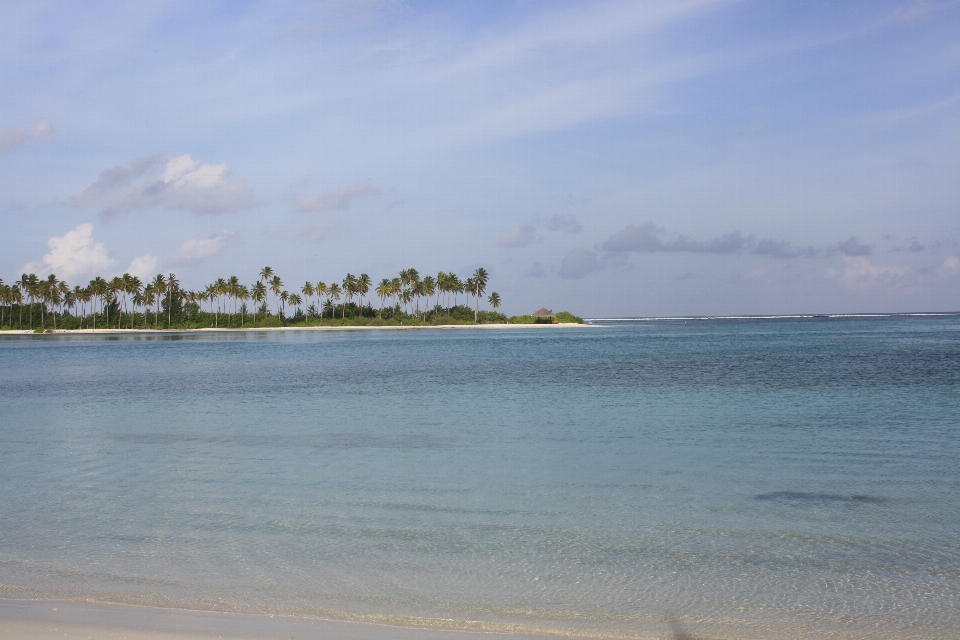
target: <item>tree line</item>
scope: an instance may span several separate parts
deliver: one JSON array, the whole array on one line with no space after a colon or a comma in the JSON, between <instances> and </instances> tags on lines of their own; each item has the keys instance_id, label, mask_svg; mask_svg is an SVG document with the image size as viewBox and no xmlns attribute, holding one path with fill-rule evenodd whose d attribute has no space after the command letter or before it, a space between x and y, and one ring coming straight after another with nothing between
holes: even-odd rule
<instances>
[{"instance_id":1,"label":"tree line","mask_svg":"<svg viewBox=\"0 0 960 640\"><path fill-rule=\"evenodd\" d=\"M237 276L221 278L199 290L185 290L174 273L159 274L146 283L128 273L108 280L98 275L85 286L72 286L52 274L45 278L25 273L19 280L9 285L0 280L0 326L14 326L14 307L18 310L17 325L23 329L25 306L27 325L33 330L35 310L40 314L40 327L46 326L48 313L56 330L58 318L78 319L80 329L86 320L90 328L104 327L133 328L138 317L143 317L142 326L173 328L175 318L186 312L199 312L207 305L215 327L219 327L221 315L227 315L227 327L238 314L242 328L249 314L257 324L258 315L285 320L288 307L294 309L293 319L336 317L346 320L348 308L353 315L373 314L375 310L364 303L371 290L381 300L377 318L383 319L385 311L393 318L420 318L450 316L460 309L458 297L465 294L473 303L473 322L480 322L480 301L486 292L489 276L485 269L479 268L463 281L454 273L441 272L421 277L416 269L403 269L396 278L383 278L374 289L370 275L362 273L358 276L348 273L341 282L306 281L298 290L288 291L279 275L269 265L260 270L258 280L248 285L242 284ZM496 315L502 299L493 291L486 299ZM272 293L273 313L269 306Z\"/></svg>"}]
</instances>

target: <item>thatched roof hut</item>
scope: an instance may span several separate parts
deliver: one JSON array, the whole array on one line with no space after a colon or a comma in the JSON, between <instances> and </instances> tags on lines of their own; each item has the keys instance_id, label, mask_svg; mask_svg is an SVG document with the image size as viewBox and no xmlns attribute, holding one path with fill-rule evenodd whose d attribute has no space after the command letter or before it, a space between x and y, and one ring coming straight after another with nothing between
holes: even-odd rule
<instances>
[{"instance_id":1,"label":"thatched roof hut","mask_svg":"<svg viewBox=\"0 0 960 640\"><path fill-rule=\"evenodd\" d=\"M553 311L542 307L531 315L535 318L541 318L548 319L553 317L554 315Z\"/></svg>"}]
</instances>

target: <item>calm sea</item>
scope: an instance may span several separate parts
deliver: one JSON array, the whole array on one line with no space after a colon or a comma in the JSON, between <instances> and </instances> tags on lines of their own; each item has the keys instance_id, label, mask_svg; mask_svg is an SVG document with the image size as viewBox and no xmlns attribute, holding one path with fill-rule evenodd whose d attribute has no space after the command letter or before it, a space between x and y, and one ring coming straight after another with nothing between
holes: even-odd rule
<instances>
[{"instance_id":1,"label":"calm sea","mask_svg":"<svg viewBox=\"0 0 960 640\"><path fill-rule=\"evenodd\" d=\"M960 317L653 321L571 329L291 332L184 335L0 337L0 597L40 597L489 629L551 630L575 634L753 637L960 638Z\"/></svg>"}]
</instances>

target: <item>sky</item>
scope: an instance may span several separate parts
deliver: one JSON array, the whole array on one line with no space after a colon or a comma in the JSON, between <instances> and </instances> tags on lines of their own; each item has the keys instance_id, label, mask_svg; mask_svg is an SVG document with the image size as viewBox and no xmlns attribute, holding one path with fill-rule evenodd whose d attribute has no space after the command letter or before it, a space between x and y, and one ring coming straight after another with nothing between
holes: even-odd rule
<instances>
[{"instance_id":1,"label":"sky","mask_svg":"<svg viewBox=\"0 0 960 640\"><path fill-rule=\"evenodd\" d=\"M249 284L269 264L292 292L306 281L340 282L347 273L369 273L375 282L413 266L422 275L453 271L464 278L482 265L507 314L530 313L542 306L593 317L960 311L960 3L953 1L794 1L679 0L644 2L402 2L398 1L314 2L4 2L0 2L0 278L11 283L26 271L83 284L96 275L176 273L184 287L195 289L232 274Z\"/></svg>"}]
</instances>

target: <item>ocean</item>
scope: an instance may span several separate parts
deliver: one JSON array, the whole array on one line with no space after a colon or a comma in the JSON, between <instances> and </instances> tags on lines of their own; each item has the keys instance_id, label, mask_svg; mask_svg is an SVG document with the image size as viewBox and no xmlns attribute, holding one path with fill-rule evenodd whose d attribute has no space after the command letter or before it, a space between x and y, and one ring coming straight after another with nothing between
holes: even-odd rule
<instances>
[{"instance_id":1,"label":"ocean","mask_svg":"<svg viewBox=\"0 0 960 640\"><path fill-rule=\"evenodd\" d=\"M528 631L604 637L715 637L960 638L960 316L702 319L604 322L583 328L20 336L0 337L0 598L42 598L488 630Z\"/></svg>"}]
</instances>

